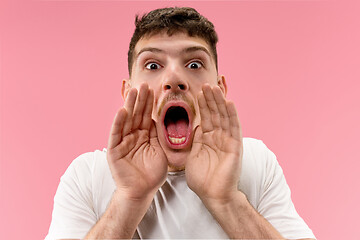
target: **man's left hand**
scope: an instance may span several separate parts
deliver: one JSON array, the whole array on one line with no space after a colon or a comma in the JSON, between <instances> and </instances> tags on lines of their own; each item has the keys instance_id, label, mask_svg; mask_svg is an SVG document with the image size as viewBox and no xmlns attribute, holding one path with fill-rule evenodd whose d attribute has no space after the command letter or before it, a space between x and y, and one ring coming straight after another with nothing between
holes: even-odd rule
<instances>
[{"instance_id":1,"label":"man's left hand","mask_svg":"<svg viewBox=\"0 0 360 240\"><path fill-rule=\"evenodd\" d=\"M241 128L234 103L226 100L223 93L219 87L211 87L208 85L204 85L201 92L198 97L201 120L201 124L195 130L192 148L190 155L186 162L186 177L188 185L201 199L205 205L216 202L216 203L225 204L233 198L237 191L237 184L240 174L243 151Z\"/></svg>"}]
</instances>

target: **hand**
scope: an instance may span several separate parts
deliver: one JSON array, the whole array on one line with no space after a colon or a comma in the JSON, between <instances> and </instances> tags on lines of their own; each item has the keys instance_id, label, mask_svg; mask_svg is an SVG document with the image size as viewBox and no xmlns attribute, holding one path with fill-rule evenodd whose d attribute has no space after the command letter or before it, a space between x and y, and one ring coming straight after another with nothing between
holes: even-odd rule
<instances>
[{"instance_id":1,"label":"hand","mask_svg":"<svg viewBox=\"0 0 360 240\"><path fill-rule=\"evenodd\" d=\"M118 112L113 123L109 139L108 146L107 157L111 172L117 188L117 192L129 199L138 200L144 199L150 196L152 197L165 180L167 171L167 159L158 141L157 134L154 123L152 119L152 111L154 99L154 94L153 90L149 88L147 84L143 84L140 88L139 93L135 88L130 90L125 101L125 105Z\"/></svg>"},{"instance_id":2,"label":"hand","mask_svg":"<svg viewBox=\"0 0 360 240\"><path fill-rule=\"evenodd\" d=\"M237 190L237 184L240 174L243 149L242 142L241 130L239 121L234 103L225 100L224 96L219 87L212 88L208 85L204 85L201 93L198 98L201 120L200 126L196 128L191 152L185 166L188 186L201 198L205 205L213 200L224 203L232 199Z\"/></svg>"}]
</instances>

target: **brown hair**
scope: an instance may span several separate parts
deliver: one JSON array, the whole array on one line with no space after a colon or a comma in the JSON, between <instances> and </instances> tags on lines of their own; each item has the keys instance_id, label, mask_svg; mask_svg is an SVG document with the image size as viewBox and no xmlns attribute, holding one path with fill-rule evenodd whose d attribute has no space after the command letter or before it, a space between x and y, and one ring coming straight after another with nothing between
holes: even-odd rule
<instances>
[{"instance_id":1,"label":"brown hair","mask_svg":"<svg viewBox=\"0 0 360 240\"><path fill-rule=\"evenodd\" d=\"M218 41L218 37L213 24L207 19L198 13L195 9L188 7L173 7L169 8L156 9L140 17L136 14L135 24L136 28L130 42L128 54L128 64L129 76L131 73L134 57L134 50L135 46L140 39L145 36L150 36L165 31L170 36L174 34L174 33L183 32L187 33L191 37L199 37L205 40L209 45L211 49L210 49L215 61L216 68L218 70L216 45Z\"/></svg>"}]
</instances>

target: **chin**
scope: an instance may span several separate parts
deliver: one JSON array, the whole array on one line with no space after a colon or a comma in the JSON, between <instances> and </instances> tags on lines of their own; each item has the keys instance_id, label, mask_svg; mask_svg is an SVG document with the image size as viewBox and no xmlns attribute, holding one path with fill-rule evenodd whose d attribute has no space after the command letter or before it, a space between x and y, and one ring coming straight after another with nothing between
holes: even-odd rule
<instances>
[{"instance_id":1,"label":"chin","mask_svg":"<svg viewBox=\"0 0 360 240\"><path fill-rule=\"evenodd\" d=\"M164 130L159 127L158 130L158 136L159 142L167 158L170 172L171 171L176 171L183 170L188 156L190 153L192 145L192 140L193 134L190 134L188 141L186 144L179 145L169 144L169 140L167 134L162 131Z\"/></svg>"},{"instance_id":2,"label":"chin","mask_svg":"<svg viewBox=\"0 0 360 240\"><path fill-rule=\"evenodd\" d=\"M191 151L185 151L172 150L168 151L165 151L165 155L167 156L168 161L168 165L169 171L180 171L185 169L185 166L187 158L190 152Z\"/></svg>"}]
</instances>

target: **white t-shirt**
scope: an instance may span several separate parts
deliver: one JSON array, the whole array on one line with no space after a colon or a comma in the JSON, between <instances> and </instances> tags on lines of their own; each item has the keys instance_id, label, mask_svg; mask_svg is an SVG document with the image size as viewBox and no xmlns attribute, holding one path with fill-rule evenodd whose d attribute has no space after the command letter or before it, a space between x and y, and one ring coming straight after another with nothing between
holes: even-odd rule
<instances>
[{"instance_id":1,"label":"white t-shirt","mask_svg":"<svg viewBox=\"0 0 360 240\"><path fill-rule=\"evenodd\" d=\"M91 228L98 221L105 211L115 189L115 185L106 159L106 149L83 154L74 160L61 178L54 200L54 206L50 228L46 240L66 238L84 238ZM238 187L247 197L252 206L263 216L287 239L315 238L312 232L303 220L297 213L292 202L290 190L274 154L259 140L248 138L243 138L244 152L240 177ZM212 239L219 238L224 239L228 237L194 192L188 188L185 177L185 171L174 173L168 173L167 180L157 193L145 216L139 225L134 238L201 238Z\"/></svg>"}]
</instances>

